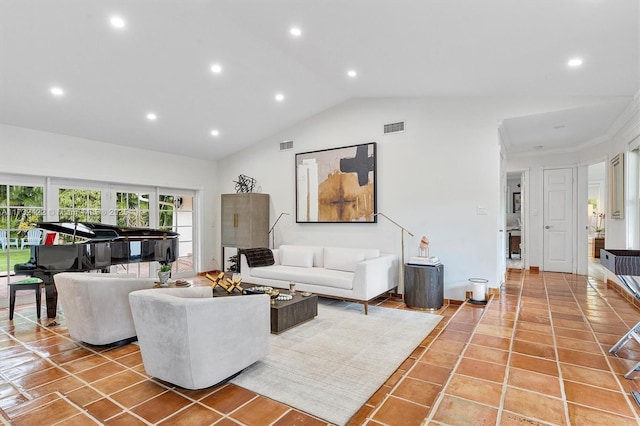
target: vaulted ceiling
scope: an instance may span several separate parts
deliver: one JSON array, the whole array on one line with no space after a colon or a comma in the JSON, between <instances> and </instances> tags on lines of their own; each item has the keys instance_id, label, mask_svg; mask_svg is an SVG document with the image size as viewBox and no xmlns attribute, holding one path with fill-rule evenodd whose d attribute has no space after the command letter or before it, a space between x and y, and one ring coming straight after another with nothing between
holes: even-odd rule
<instances>
[{"instance_id":1,"label":"vaulted ceiling","mask_svg":"<svg viewBox=\"0 0 640 426\"><path fill-rule=\"evenodd\" d=\"M640 12L638 0L269 0L108 0L0 0L0 123L124 145L216 160L350 98L400 96L592 96L613 97L609 101L578 110L547 112L564 116L507 117L507 149L520 153L540 144L537 138L553 138L582 122L578 133L561 136L562 143L582 143L597 138L640 89ZM569 67L568 60L582 58L582 66ZM111 22L114 16L122 19L120 28ZM57 86L63 94L50 93ZM539 135L546 127L553 133ZM299 36L290 32L298 27Z\"/></svg>"}]
</instances>

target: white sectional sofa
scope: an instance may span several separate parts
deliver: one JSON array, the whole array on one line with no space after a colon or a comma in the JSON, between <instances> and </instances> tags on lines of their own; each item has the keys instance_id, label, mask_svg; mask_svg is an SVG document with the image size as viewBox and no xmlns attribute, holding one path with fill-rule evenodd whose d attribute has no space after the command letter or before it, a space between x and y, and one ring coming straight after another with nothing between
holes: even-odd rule
<instances>
[{"instance_id":1,"label":"white sectional sofa","mask_svg":"<svg viewBox=\"0 0 640 426\"><path fill-rule=\"evenodd\" d=\"M240 270L245 286L252 284L282 288L288 288L290 282L294 282L296 291L308 291L319 295L363 303L366 315L369 301L393 289L398 286L399 263L398 256L390 254L381 254L378 249L365 249L311 246L283 245L278 249L273 249L274 264L269 266L250 267L245 254L240 254Z\"/></svg>"}]
</instances>

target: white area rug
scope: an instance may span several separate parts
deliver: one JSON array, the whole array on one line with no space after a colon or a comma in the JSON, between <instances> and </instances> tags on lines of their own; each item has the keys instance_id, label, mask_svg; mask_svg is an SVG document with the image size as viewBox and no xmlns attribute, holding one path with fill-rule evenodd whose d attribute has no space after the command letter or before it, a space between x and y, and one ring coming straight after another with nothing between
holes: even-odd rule
<instances>
[{"instance_id":1,"label":"white area rug","mask_svg":"<svg viewBox=\"0 0 640 426\"><path fill-rule=\"evenodd\" d=\"M318 316L313 320L291 329L279 335L271 335L271 353L264 359L252 365L230 382L338 425L345 424L376 391L426 337L443 317L437 315L420 312L370 306L368 315L364 316L362 304L319 299Z\"/></svg>"}]
</instances>

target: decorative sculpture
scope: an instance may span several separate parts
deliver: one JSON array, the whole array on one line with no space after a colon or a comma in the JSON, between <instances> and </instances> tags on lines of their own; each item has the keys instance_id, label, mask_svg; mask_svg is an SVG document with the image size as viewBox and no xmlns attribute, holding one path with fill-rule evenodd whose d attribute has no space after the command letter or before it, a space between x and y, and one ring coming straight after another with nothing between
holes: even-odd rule
<instances>
[{"instance_id":1,"label":"decorative sculpture","mask_svg":"<svg viewBox=\"0 0 640 426\"><path fill-rule=\"evenodd\" d=\"M422 235L419 245L418 252L418 256L421 257L429 257L429 241L426 236Z\"/></svg>"},{"instance_id":2,"label":"decorative sculpture","mask_svg":"<svg viewBox=\"0 0 640 426\"><path fill-rule=\"evenodd\" d=\"M239 285L242 280L241 275L234 279L230 278L226 278L224 281L224 272L220 272L217 276L213 276L209 274L204 275L213 282L211 287L214 291L216 286L220 286L222 288L230 294L235 290L242 292L243 288Z\"/></svg>"},{"instance_id":3,"label":"decorative sculpture","mask_svg":"<svg viewBox=\"0 0 640 426\"><path fill-rule=\"evenodd\" d=\"M240 174L237 181L232 181L236 184L235 187L237 193L248 193L253 192L256 183L255 179L245 175Z\"/></svg>"}]
</instances>

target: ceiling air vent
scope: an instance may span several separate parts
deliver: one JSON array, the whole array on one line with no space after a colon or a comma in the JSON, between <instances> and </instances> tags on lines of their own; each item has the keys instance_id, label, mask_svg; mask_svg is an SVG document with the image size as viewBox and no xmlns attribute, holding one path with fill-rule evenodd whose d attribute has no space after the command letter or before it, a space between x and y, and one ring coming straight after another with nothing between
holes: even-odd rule
<instances>
[{"instance_id":1,"label":"ceiling air vent","mask_svg":"<svg viewBox=\"0 0 640 426\"><path fill-rule=\"evenodd\" d=\"M280 151L288 150L293 148L293 140L288 140L280 143Z\"/></svg>"},{"instance_id":2,"label":"ceiling air vent","mask_svg":"<svg viewBox=\"0 0 640 426\"><path fill-rule=\"evenodd\" d=\"M384 134L388 134L392 133L403 132L405 131L405 123L406 122L402 121L400 122L392 123L384 125Z\"/></svg>"}]
</instances>

